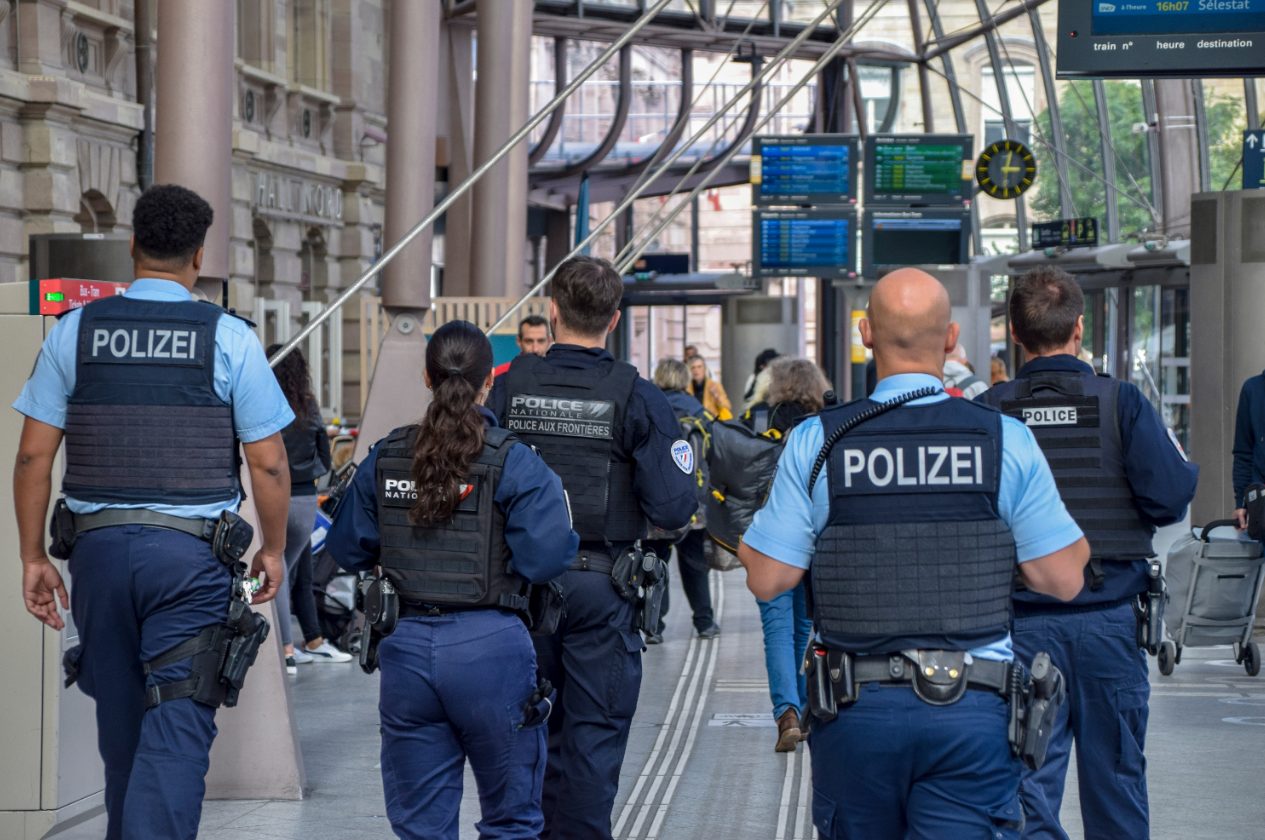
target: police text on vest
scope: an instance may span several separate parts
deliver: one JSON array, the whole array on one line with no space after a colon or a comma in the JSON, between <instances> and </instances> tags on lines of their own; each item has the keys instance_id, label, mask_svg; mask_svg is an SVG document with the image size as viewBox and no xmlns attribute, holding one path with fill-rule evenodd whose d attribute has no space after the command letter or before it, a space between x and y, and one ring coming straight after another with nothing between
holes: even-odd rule
<instances>
[{"instance_id":1,"label":"police text on vest","mask_svg":"<svg viewBox=\"0 0 1265 840\"><path fill-rule=\"evenodd\" d=\"M1078 414L1076 406L1047 406L1045 407L1023 408L1022 413L1023 420L1027 426L1076 426L1078 421Z\"/></svg>"},{"instance_id":2,"label":"police text on vest","mask_svg":"<svg viewBox=\"0 0 1265 840\"><path fill-rule=\"evenodd\" d=\"M117 359L164 359L192 361L196 359L198 331L190 329L169 329L149 327L150 328L119 329L93 328L91 357L102 358L107 354Z\"/></svg>"},{"instance_id":3,"label":"police text on vest","mask_svg":"<svg viewBox=\"0 0 1265 840\"><path fill-rule=\"evenodd\" d=\"M845 488L864 487L884 488L891 486L909 487L928 486L978 486L984 484L983 457L982 447L975 445L921 445L917 446L878 447L868 450L847 448L843 454L843 475Z\"/></svg>"}]
</instances>

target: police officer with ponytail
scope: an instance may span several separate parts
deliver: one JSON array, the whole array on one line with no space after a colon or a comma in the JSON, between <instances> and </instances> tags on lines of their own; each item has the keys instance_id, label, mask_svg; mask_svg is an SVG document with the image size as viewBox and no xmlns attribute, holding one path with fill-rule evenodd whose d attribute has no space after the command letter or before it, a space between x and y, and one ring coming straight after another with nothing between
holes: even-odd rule
<instances>
[{"instance_id":1,"label":"police officer with ponytail","mask_svg":"<svg viewBox=\"0 0 1265 840\"><path fill-rule=\"evenodd\" d=\"M560 480L531 449L501 427L482 405L492 383L492 351L488 339L470 322L452 321L437 329L426 348L424 379L434 396L421 423L397 429L370 450L337 510L325 545L342 567L354 571L381 570L366 592L366 611L375 622L377 664L380 668L381 765L388 817L398 838L457 839L464 761L470 760L482 804L481 836L514 840L538 837L543 827L540 799L546 748L545 724L552 702L550 688L538 681L536 657L528 630L529 585L547 582L564 572L578 547Z\"/></svg>"},{"instance_id":2,"label":"police officer with ponytail","mask_svg":"<svg viewBox=\"0 0 1265 840\"><path fill-rule=\"evenodd\" d=\"M825 840L916 837L943 840L1017 839L1023 819L1018 799L1020 757L1040 763L1040 727L1057 700L1057 676L1042 663L1032 662L1032 679L1014 665L1010 635L1010 591L1016 570L1030 588L1066 602L1078 593L1089 548L1059 500L1047 463L1024 425L982 405L948 397L941 378L944 360L957 341L948 294L936 279L920 271L902 268L876 283L860 330L864 343L874 351L879 381L872 397L826 409L790 432L766 506L758 512L738 551L754 595L768 601L809 577L814 635L806 657L815 826Z\"/></svg>"},{"instance_id":3,"label":"police officer with ponytail","mask_svg":"<svg viewBox=\"0 0 1265 840\"><path fill-rule=\"evenodd\" d=\"M1148 718L1149 681L1146 655L1139 645L1158 645L1158 616L1151 622L1150 588L1158 586L1159 565L1151 563L1154 528L1180 521L1195 492L1199 469L1185 460L1157 412L1134 385L1097 374L1079 357L1084 327L1082 291L1073 278L1057 268L1042 267L1017 278L1008 303L1012 335L1028 359L1012 381L1000 384L976 398L1027 424L1044 451L1065 504L1089 540L1092 552L1081 594L1068 605L1026 587L1014 592L1016 652L1048 651L1067 679L1069 700L1066 711L1057 721L1046 765L1023 779L1023 800L1027 817L1026 837L1067 838L1058 818L1072 743L1076 745L1081 815L1086 838L1149 837L1149 812L1143 752Z\"/></svg>"},{"instance_id":4,"label":"police officer with ponytail","mask_svg":"<svg viewBox=\"0 0 1265 840\"><path fill-rule=\"evenodd\" d=\"M550 722L549 760L544 792L545 840L608 840L621 767L641 682L642 632L655 633L658 615L635 603L640 586L630 586L630 569L640 574L647 559L633 545L645 535L648 521L668 531L687 526L697 508L692 447L680 437L679 424L663 393L628 364L615 360L605 348L606 337L619 321L623 279L606 260L578 256L560 266L551 284L550 318L556 342L543 357L525 353L514 360L508 372L498 377L489 404L505 425L535 447L561 478L570 500L581 544L562 580L565 614L555 634L536 639L541 668L559 691L559 703Z\"/></svg>"}]
</instances>

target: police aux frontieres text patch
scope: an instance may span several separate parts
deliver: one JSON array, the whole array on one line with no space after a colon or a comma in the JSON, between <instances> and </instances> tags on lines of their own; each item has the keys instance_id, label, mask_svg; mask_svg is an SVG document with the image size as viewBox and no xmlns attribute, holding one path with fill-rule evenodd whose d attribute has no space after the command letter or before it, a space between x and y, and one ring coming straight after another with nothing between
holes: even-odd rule
<instances>
[{"instance_id":1,"label":"police aux frontieres text patch","mask_svg":"<svg viewBox=\"0 0 1265 840\"><path fill-rule=\"evenodd\" d=\"M691 475L694 470L694 454L692 446L685 440L677 439L671 446L671 453L673 461L680 470L687 475Z\"/></svg>"}]
</instances>

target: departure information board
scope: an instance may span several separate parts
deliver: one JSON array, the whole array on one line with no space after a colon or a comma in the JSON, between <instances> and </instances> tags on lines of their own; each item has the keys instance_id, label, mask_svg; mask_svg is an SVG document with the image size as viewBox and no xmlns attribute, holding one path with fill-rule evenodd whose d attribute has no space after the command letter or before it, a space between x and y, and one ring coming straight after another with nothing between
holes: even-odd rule
<instances>
[{"instance_id":1,"label":"departure information board","mask_svg":"<svg viewBox=\"0 0 1265 840\"><path fill-rule=\"evenodd\" d=\"M863 247L862 276L868 279L877 279L889 271L903 266L920 265L958 265L968 262L968 239L970 231L970 211L965 209L936 209L908 210L866 211L862 221Z\"/></svg>"},{"instance_id":2,"label":"departure information board","mask_svg":"<svg viewBox=\"0 0 1265 840\"><path fill-rule=\"evenodd\" d=\"M849 209L841 208L836 210L819 209L807 210L757 210L753 215L754 240L753 277L809 276L834 279L855 277L855 212Z\"/></svg>"},{"instance_id":3,"label":"departure information board","mask_svg":"<svg viewBox=\"0 0 1265 840\"><path fill-rule=\"evenodd\" d=\"M969 200L973 175L972 137L968 135L884 135L867 137L865 152L866 206L961 206Z\"/></svg>"},{"instance_id":4,"label":"departure information board","mask_svg":"<svg viewBox=\"0 0 1265 840\"><path fill-rule=\"evenodd\" d=\"M859 155L858 138L845 135L792 135L755 137L750 167L754 203L758 206L806 204L852 205L856 203L856 174Z\"/></svg>"},{"instance_id":5,"label":"departure information board","mask_svg":"<svg viewBox=\"0 0 1265 840\"><path fill-rule=\"evenodd\" d=\"M1265 68L1265 0L1095 0L1091 2L1059 3L1057 77L1222 76L1254 75Z\"/></svg>"}]
</instances>

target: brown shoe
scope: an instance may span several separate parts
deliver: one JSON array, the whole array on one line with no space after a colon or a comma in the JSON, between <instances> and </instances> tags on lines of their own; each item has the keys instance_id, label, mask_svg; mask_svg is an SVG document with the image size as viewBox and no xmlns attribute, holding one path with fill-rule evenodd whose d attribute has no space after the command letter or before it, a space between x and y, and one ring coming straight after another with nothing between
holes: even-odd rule
<instances>
[{"instance_id":1,"label":"brown shoe","mask_svg":"<svg viewBox=\"0 0 1265 840\"><path fill-rule=\"evenodd\" d=\"M777 719L778 731L778 738L775 748L775 752L794 752L801 738L800 722L797 710L792 707L786 711Z\"/></svg>"}]
</instances>

